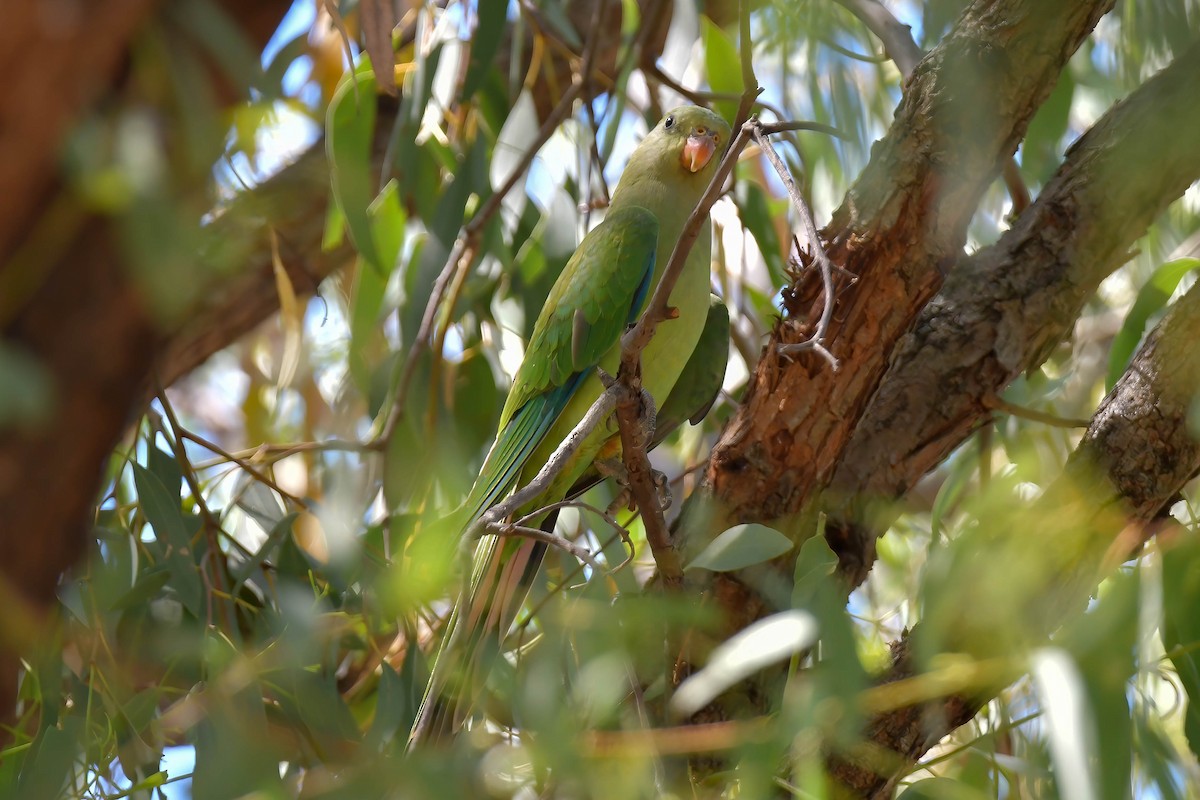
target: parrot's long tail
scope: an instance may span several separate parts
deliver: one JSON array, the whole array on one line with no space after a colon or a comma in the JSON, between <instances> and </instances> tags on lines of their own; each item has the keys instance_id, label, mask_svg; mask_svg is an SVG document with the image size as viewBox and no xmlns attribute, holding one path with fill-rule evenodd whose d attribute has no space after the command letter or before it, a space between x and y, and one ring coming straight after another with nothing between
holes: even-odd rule
<instances>
[{"instance_id":1,"label":"parrot's long tail","mask_svg":"<svg viewBox=\"0 0 1200 800\"><path fill-rule=\"evenodd\" d=\"M546 544L523 538L503 539L489 536L480 541L475 554L475 568L468 592L455 606L436 657L429 681L409 737L409 750L422 743L447 741L457 733L475 712L485 689L487 679L502 652L504 641L525 600L546 552ZM553 529L556 515L552 514L542 524L543 529Z\"/></svg>"}]
</instances>

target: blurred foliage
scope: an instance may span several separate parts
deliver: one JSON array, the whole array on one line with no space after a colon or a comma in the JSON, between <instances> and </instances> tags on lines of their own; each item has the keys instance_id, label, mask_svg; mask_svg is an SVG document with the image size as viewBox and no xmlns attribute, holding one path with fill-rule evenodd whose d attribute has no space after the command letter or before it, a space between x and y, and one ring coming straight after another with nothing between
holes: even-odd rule
<instances>
[{"instance_id":1,"label":"blurred foliage","mask_svg":"<svg viewBox=\"0 0 1200 800\"><path fill-rule=\"evenodd\" d=\"M210 3L190 3L145 37L131 66L145 95L80 128L66 155L81 197L96 207L141 207L128 234L146 290L167 318L180 313L195 280L180 223L270 177L306 146L326 147L332 178L328 243L350 237L359 258L321 287L320 296L227 349L154 403L109 461L87 558L60 585L61 617L40 653L29 653L21 687L23 716L0 760L0 785L9 796L110 798L658 797L681 786L680 760L659 754L714 750L730 757L710 790L731 797L830 797L822 755L854 752L863 713L902 702L888 687L868 688L868 674L888 664L888 645L919 620L928 621L914 690L1006 688L969 724L934 747L906 782L903 798L1192 796L1200 782L1196 604L1200 601L1194 500L1175 507L1185 529L1170 560L1154 546L1105 582L1076 620L1046 645L1021 597L1052 577L1028 559L1037 530L1069 520L1029 519L1035 500L1058 474L1079 433L1014 416L1000 416L929 476L879 547L879 563L846 607L832 581L833 557L819 536L798 553L795 584L781 595L779 616L713 656L689 690L707 696L770 663L791 661L770 719L726 724L694 738L648 721L666 719L664 643L688 628L721 630L705 609L639 593L653 566L638 522L624 513L636 558L610 575L592 574L553 552L529 602L521 650L492 677L489 718L452 747L405 759L405 743L455 584L451 545L412 538L418 522L456 505L486 454L509 380L543 298L584 230L597 222L631 144L680 95L638 65L638 3L624 1L617 75L555 128L526 174L487 220L471 222L516 167L541 125L531 94L565 90L539 73L539 60L584 44L564 1L407 3L392 37L394 65L372 64L357 42L363 3L342 2L337 16L298 0L262 69ZM780 145L820 219L827 219L889 123L901 91L900 74L858 19L834 2L770 0L752 12L753 55L766 116L833 124L847 136L786 135ZM714 287L733 313L733 351L723 393L704 422L678 430L654 455L682 499L744 388L787 279L792 233L783 187L761 158L743 159L731 194L715 207ZM1065 417L1088 417L1137 344L1196 266L1170 255L1200 224L1195 189L1160 218L1132 258L1093 297L1071 343L1007 392L1008 401ZM1075 136L1195 36L1200 8L1193 0L1128 1L1101 22L1034 119L1018 160L1035 194ZM722 29L680 2L657 69L684 84L726 94L741 91L737 29ZM690 569L737 569L778 556L790 543L763 526L738 526L695 560ZM46 386L21 351L0 350L0 422L45 414ZM936 45L966 3L959 0L889 3L926 49ZM559 530L584 538L609 566L624 563L629 549L596 517L565 510ZM970 249L995 241L1012 207L1000 182L987 193L971 227ZM437 277L454 251L463 256L436 318L433 352L413 349ZM225 115L213 99L214 65L257 86L254 102ZM217 125L226 149L156 150L153 126L169 125L197 144ZM967 598L992 612L965 633L940 627ZM375 73L394 70L399 101L376 108ZM604 508L614 489L601 484L584 499ZM392 416L404 369L409 370L403 415ZM944 649L963 640L977 644L971 655ZM382 182L375 142L387 141ZM375 441L397 419L384 448Z\"/></svg>"}]
</instances>

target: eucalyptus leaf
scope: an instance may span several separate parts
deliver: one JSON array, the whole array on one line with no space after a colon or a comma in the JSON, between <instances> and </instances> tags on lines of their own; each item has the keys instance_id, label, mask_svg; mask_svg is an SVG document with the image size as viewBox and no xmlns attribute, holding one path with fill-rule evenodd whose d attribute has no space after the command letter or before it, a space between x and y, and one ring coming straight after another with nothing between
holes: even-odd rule
<instances>
[{"instance_id":1,"label":"eucalyptus leaf","mask_svg":"<svg viewBox=\"0 0 1200 800\"><path fill-rule=\"evenodd\" d=\"M756 523L735 525L721 533L690 562L685 569L705 569L716 572L734 571L765 562L782 555L792 549L793 544L787 537L772 528Z\"/></svg>"}]
</instances>

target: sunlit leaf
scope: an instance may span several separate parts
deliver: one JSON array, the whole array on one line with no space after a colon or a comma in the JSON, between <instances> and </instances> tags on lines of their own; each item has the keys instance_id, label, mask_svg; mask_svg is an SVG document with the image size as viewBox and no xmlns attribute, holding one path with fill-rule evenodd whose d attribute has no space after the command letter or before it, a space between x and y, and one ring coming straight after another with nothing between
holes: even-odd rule
<instances>
[{"instance_id":1,"label":"sunlit leaf","mask_svg":"<svg viewBox=\"0 0 1200 800\"><path fill-rule=\"evenodd\" d=\"M1050 747L1054 758L1056 780L1062 796L1087 800L1099 797L1097 778L1094 772L1092 754L1096 752L1094 744L1095 730L1081 676L1070 657L1062 651L1054 648L1046 648L1033 653L1030 672L1042 703L1047 721Z\"/></svg>"},{"instance_id":2,"label":"sunlit leaf","mask_svg":"<svg viewBox=\"0 0 1200 800\"><path fill-rule=\"evenodd\" d=\"M488 71L493 68L493 64L504 34L507 29L505 17L508 5L503 2L480 2L477 6L477 24L472 38L469 62L461 93L460 102L467 103L477 91Z\"/></svg>"},{"instance_id":3,"label":"sunlit leaf","mask_svg":"<svg viewBox=\"0 0 1200 800\"><path fill-rule=\"evenodd\" d=\"M326 116L326 151L329 158L334 199L345 218L351 239L359 253L373 269L383 272L386 268L375 243L368 208L375 196L371 165L376 111L375 82L372 72L345 75L331 101Z\"/></svg>"},{"instance_id":4,"label":"sunlit leaf","mask_svg":"<svg viewBox=\"0 0 1200 800\"><path fill-rule=\"evenodd\" d=\"M1192 754L1200 754L1200 616L1194 612L1200 605L1200 541L1194 534L1184 537L1164 552L1162 577L1163 611L1163 644L1178 676L1181 686L1189 698L1182 726Z\"/></svg>"},{"instance_id":5,"label":"sunlit leaf","mask_svg":"<svg viewBox=\"0 0 1200 800\"><path fill-rule=\"evenodd\" d=\"M781 661L812 646L817 641L818 625L814 616L800 609L779 613L753 623L714 649L705 666L682 683L671 699L671 709L676 716L687 718L706 705L722 692L741 680L770 665Z\"/></svg>"},{"instance_id":6,"label":"sunlit leaf","mask_svg":"<svg viewBox=\"0 0 1200 800\"><path fill-rule=\"evenodd\" d=\"M921 780L912 784L897 796L896 800L988 800L991 796L951 778L938 777Z\"/></svg>"},{"instance_id":7,"label":"sunlit leaf","mask_svg":"<svg viewBox=\"0 0 1200 800\"><path fill-rule=\"evenodd\" d=\"M1111 347L1105 387L1110 391L1124 372L1142 338L1147 322L1152 315L1166 306L1167 302L1184 276L1200 267L1200 259L1184 258L1165 263L1158 267L1140 291Z\"/></svg>"},{"instance_id":8,"label":"sunlit leaf","mask_svg":"<svg viewBox=\"0 0 1200 800\"><path fill-rule=\"evenodd\" d=\"M183 516L178 498L172 498L157 477L135 462L133 468L135 481L147 520L154 528L156 537L169 547L168 564L172 574L172 585L189 611L196 616L203 617L203 601L204 589L197 570L197 563L191 541L192 534L199 528L199 519L192 517L190 521Z\"/></svg>"},{"instance_id":9,"label":"sunlit leaf","mask_svg":"<svg viewBox=\"0 0 1200 800\"><path fill-rule=\"evenodd\" d=\"M707 74L710 87L715 93L740 95L744 88L741 71L741 62L736 45L727 34L705 16L702 20L702 33L705 53ZM730 100L719 100L714 102L717 112L732 124L736 116L738 102Z\"/></svg>"},{"instance_id":10,"label":"sunlit leaf","mask_svg":"<svg viewBox=\"0 0 1200 800\"><path fill-rule=\"evenodd\" d=\"M791 550L792 542L778 531L757 523L737 525L726 530L710 543L687 565L686 569L705 569L716 572L734 571L771 560Z\"/></svg>"}]
</instances>

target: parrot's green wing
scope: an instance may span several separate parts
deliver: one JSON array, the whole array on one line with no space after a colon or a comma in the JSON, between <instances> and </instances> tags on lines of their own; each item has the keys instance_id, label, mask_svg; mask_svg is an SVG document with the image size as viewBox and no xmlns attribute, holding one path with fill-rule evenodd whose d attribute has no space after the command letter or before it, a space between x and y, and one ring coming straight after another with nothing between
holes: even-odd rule
<instances>
[{"instance_id":1,"label":"parrot's green wing","mask_svg":"<svg viewBox=\"0 0 1200 800\"><path fill-rule=\"evenodd\" d=\"M728 310L723 300L715 295L710 295L710 305L701 336L667 399L658 410L653 445L657 445L686 420L697 425L708 413L720 392L727 368L731 326Z\"/></svg>"},{"instance_id":2,"label":"parrot's green wing","mask_svg":"<svg viewBox=\"0 0 1200 800\"><path fill-rule=\"evenodd\" d=\"M644 208L633 206L613 212L584 238L552 289L541 312L501 416L500 431L464 508L472 521L510 492L524 465L585 378L599 363L602 356L618 342L623 329L635 319L644 301L653 271L658 232L657 219Z\"/></svg>"},{"instance_id":3,"label":"parrot's green wing","mask_svg":"<svg viewBox=\"0 0 1200 800\"><path fill-rule=\"evenodd\" d=\"M710 304L702 335L666 401L657 411L654 435L648 449L653 449L687 420L696 425L706 416L719 394L724 382L728 359L731 326L728 310L723 300L715 295L710 295ZM593 466L572 487L568 496L575 497L603 480L600 472Z\"/></svg>"}]
</instances>

